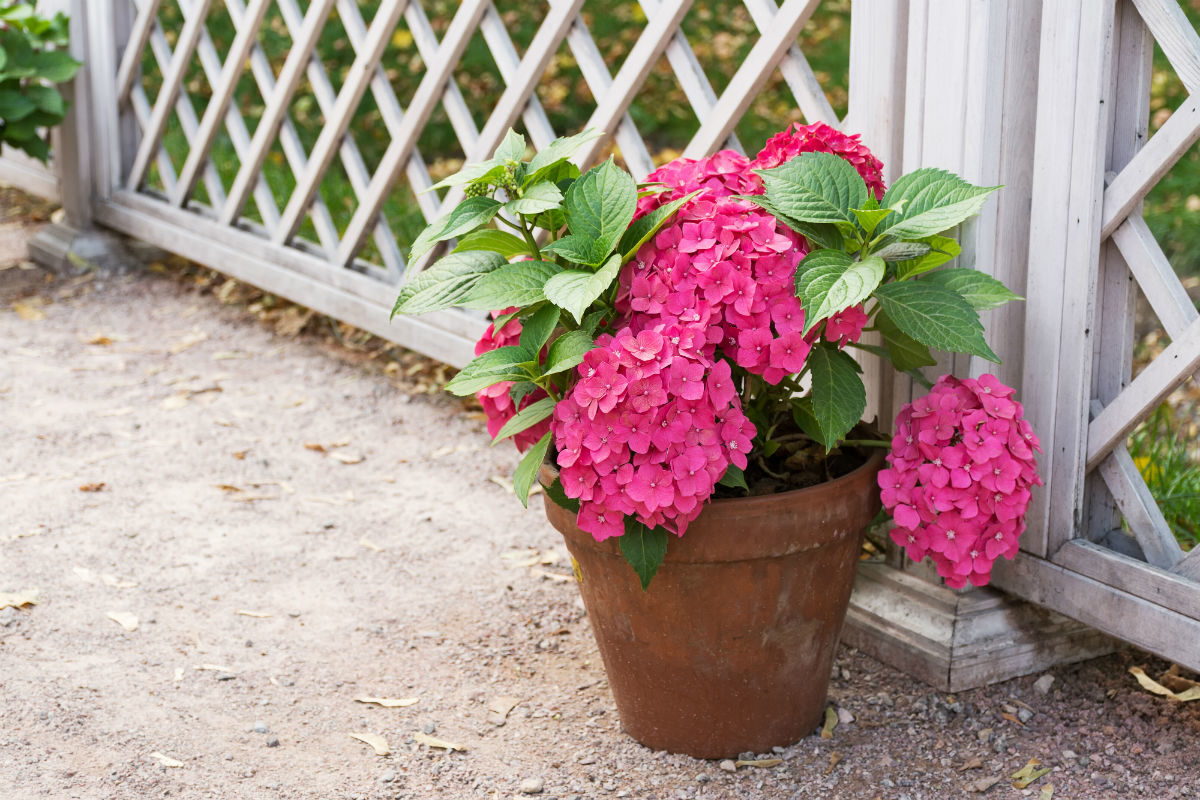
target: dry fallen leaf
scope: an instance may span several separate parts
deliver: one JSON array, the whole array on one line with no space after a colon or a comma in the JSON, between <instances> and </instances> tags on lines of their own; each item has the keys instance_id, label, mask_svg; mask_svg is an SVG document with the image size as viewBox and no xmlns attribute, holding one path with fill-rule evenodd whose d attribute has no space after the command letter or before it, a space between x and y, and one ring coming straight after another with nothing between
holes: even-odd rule
<instances>
[{"instance_id":1,"label":"dry fallen leaf","mask_svg":"<svg viewBox=\"0 0 1200 800\"><path fill-rule=\"evenodd\" d=\"M91 483L82 485L78 487L80 492L98 492L104 490L107 485L103 482L98 482L96 483Z\"/></svg>"},{"instance_id":2,"label":"dry fallen leaf","mask_svg":"<svg viewBox=\"0 0 1200 800\"><path fill-rule=\"evenodd\" d=\"M27 605L36 605L38 602L38 589L24 589L13 593L0 593L0 609L9 607L18 608Z\"/></svg>"},{"instance_id":3,"label":"dry fallen leaf","mask_svg":"<svg viewBox=\"0 0 1200 800\"><path fill-rule=\"evenodd\" d=\"M783 763L781 758L768 758L766 759L752 759L744 760L740 759L735 762L735 767L739 768L744 767L751 767L768 768L777 766Z\"/></svg>"},{"instance_id":4,"label":"dry fallen leaf","mask_svg":"<svg viewBox=\"0 0 1200 800\"><path fill-rule=\"evenodd\" d=\"M419 702L419 698L392 698L378 697L360 696L353 699L360 703L378 705L387 708L399 708L411 706Z\"/></svg>"},{"instance_id":5,"label":"dry fallen leaf","mask_svg":"<svg viewBox=\"0 0 1200 800\"><path fill-rule=\"evenodd\" d=\"M830 753L830 762L825 774L829 776L833 771L843 758L842 754L836 752Z\"/></svg>"},{"instance_id":6,"label":"dry fallen leaf","mask_svg":"<svg viewBox=\"0 0 1200 800\"><path fill-rule=\"evenodd\" d=\"M569 582L573 579L573 575L561 574L552 572L538 568L533 568L530 572L532 575L563 583Z\"/></svg>"},{"instance_id":7,"label":"dry fallen leaf","mask_svg":"<svg viewBox=\"0 0 1200 800\"><path fill-rule=\"evenodd\" d=\"M218 361L240 359L251 358L250 354L238 351L220 351L213 353L211 360Z\"/></svg>"},{"instance_id":8,"label":"dry fallen leaf","mask_svg":"<svg viewBox=\"0 0 1200 800\"><path fill-rule=\"evenodd\" d=\"M12 308L21 319L28 321L40 321L45 319L46 315L42 310L32 303L26 303L18 302L13 304Z\"/></svg>"},{"instance_id":9,"label":"dry fallen leaf","mask_svg":"<svg viewBox=\"0 0 1200 800\"><path fill-rule=\"evenodd\" d=\"M187 406L189 402L189 393L183 392L171 396L166 398L160 403L160 407L166 410L176 410Z\"/></svg>"},{"instance_id":10,"label":"dry fallen leaf","mask_svg":"<svg viewBox=\"0 0 1200 800\"><path fill-rule=\"evenodd\" d=\"M1039 800L1052 800L1054 792L1054 786L1051 784L1046 784L1041 789L1039 796Z\"/></svg>"},{"instance_id":11,"label":"dry fallen leaf","mask_svg":"<svg viewBox=\"0 0 1200 800\"><path fill-rule=\"evenodd\" d=\"M137 630L139 622L137 617L133 614L129 612L123 612L111 611L106 614L106 617L116 622L129 633Z\"/></svg>"},{"instance_id":12,"label":"dry fallen leaf","mask_svg":"<svg viewBox=\"0 0 1200 800\"><path fill-rule=\"evenodd\" d=\"M181 681L183 679L185 671L183 667L176 667L174 673L174 681L177 682Z\"/></svg>"},{"instance_id":13,"label":"dry fallen leaf","mask_svg":"<svg viewBox=\"0 0 1200 800\"><path fill-rule=\"evenodd\" d=\"M168 352L173 355L178 354L197 344L201 343L209 338L208 334L199 330L195 330L191 333L169 346Z\"/></svg>"},{"instance_id":14,"label":"dry fallen leaf","mask_svg":"<svg viewBox=\"0 0 1200 800\"><path fill-rule=\"evenodd\" d=\"M836 711L833 707L827 707L823 724L820 735L822 739L829 739L833 738L833 732L837 725L839 720Z\"/></svg>"},{"instance_id":15,"label":"dry fallen leaf","mask_svg":"<svg viewBox=\"0 0 1200 800\"><path fill-rule=\"evenodd\" d=\"M522 702L519 698L507 696L499 696L494 698L488 703L489 721L495 724L500 725L504 724L509 714L515 706Z\"/></svg>"},{"instance_id":16,"label":"dry fallen leaf","mask_svg":"<svg viewBox=\"0 0 1200 800\"><path fill-rule=\"evenodd\" d=\"M235 614L245 616L256 618L267 618L273 616L272 612L255 611L242 609L235 610Z\"/></svg>"},{"instance_id":17,"label":"dry fallen leaf","mask_svg":"<svg viewBox=\"0 0 1200 800\"><path fill-rule=\"evenodd\" d=\"M228 666L207 663L194 666L194 670L201 671L213 671L230 673L234 673L236 671Z\"/></svg>"},{"instance_id":18,"label":"dry fallen leaf","mask_svg":"<svg viewBox=\"0 0 1200 800\"><path fill-rule=\"evenodd\" d=\"M983 767L983 761L978 757L973 757L966 762L959 770L963 772L973 769L979 769Z\"/></svg>"},{"instance_id":19,"label":"dry fallen leaf","mask_svg":"<svg viewBox=\"0 0 1200 800\"><path fill-rule=\"evenodd\" d=\"M350 737L365 743L372 747L377 755L381 756L385 756L389 754L390 750L386 741L383 737L369 733L350 733Z\"/></svg>"},{"instance_id":20,"label":"dry fallen leaf","mask_svg":"<svg viewBox=\"0 0 1200 800\"><path fill-rule=\"evenodd\" d=\"M1009 777L1013 782L1013 787L1019 789L1025 789L1031 784L1051 771L1050 767L1038 768L1041 762L1036 758L1032 758L1018 771Z\"/></svg>"},{"instance_id":21,"label":"dry fallen leaf","mask_svg":"<svg viewBox=\"0 0 1200 800\"><path fill-rule=\"evenodd\" d=\"M134 581L121 580L115 575L105 573L101 575L101 581L107 586L117 588L134 588L138 586L138 583Z\"/></svg>"},{"instance_id":22,"label":"dry fallen leaf","mask_svg":"<svg viewBox=\"0 0 1200 800\"><path fill-rule=\"evenodd\" d=\"M1167 697L1180 702L1187 702L1200 700L1200 687L1194 686L1182 692L1176 692L1171 690L1149 677L1140 666L1129 667L1129 672L1134 675L1140 685L1145 689L1155 694Z\"/></svg>"},{"instance_id":23,"label":"dry fallen leaf","mask_svg":"<svg viewBox=\"0 0 1200 800\"><path fill-rule=\"evenodd\" d=\"M432 748L439 748L452 751L466 751L465 746L447 741L416 731L413 735L416 742Z\"/></svg>"},{"instance_id":24,"label":"dry fallen leaf","mask_svg":"<svg viewBox=\"0 0 1200 800\"><path fill-rule=\"evenodd\" d=\"M984 793L1000 782L1000 777L982 777L968 784L964 787L966 792L975 793Z\"/></svg>"},{"instance_id":25,"label":"dry fallen leaf","mask_svg":"<svg viewBox=\"0 0 1200 800\"><path fill-rule=\"evenodd\" d=\"M360 538L358 542L361 546L374 552L382 552L384 549L368 539L365 536Z\"/></svg>"},{"instance_id":26,"label":"dry fallen leaf","mask_svg":"<svg viewBox=\"0 0 1200 800\"><path fill-rule=\"evenodd\" d=\"M239 451L232 452L233 457L238 460L244 460L249 451L250 450L243 450Z\"/></svg>"},{"instance_id":27,"label":"dry fallen leaf","mask_svg":"<svg viewBox=\"0 0 1200 800\"><path fill-rule=\"evenodd\" d=\"M95 583L95 577L90 569L82 567L74 567L73 572L82 580L88 583Z\"/></svg>"},{"instance_id":28,"label":"dry fallen leaf","mask_svg":"<svg viewBox=\"0 0 1200 800\"><path fill-rule=\"evenodd\" d=\"M171 758L159 752L155 751L150 754L150 757L157 759L164 767L173 768L180 768L184 766L184 762Z\"/></svg>"},{"instance_id":29,"label":"dry fallen leaf","mask_svg":"<svg viewBox=\"0 0 1200 800\"><path fill-rule=\"evenodd\" d=\"M345 464L350 465L359 464L365 460L365 456L360 455L356 456L351 456L346 454L335 452L327 454L333 459Z\"/></svg>"},{"instance_id":30,"label":"dry fallen leaf","mask_svg":"<svg viewBox=\"0 0 1200 800\"><path fill-rule=\"evenodd\" d=\"M110 336L103 334L96 334L85 340L83 342L90 345L103 346L110 346L113 344L113 340Z\"/></svg>"},{"instance_id":31,"label":"dry fallen leaf","mask_svg":"<svg viewBox=\"0 0 1200 800\"><path fill-rule=\"evenodd\" d=\"M314 495L310 497L302 498L303 501L334 505L339 506L343 506L355 501L355 497L352 490L346 490L342 495Z\"/></svg>"},{"instance_id":32,"label":"dry fallen leaf","mask_svg":"<svg viewBox=\"0 0 1200 800\"><path fill-rule=\"evenodd\" d=\"M1200 681L1195 680L1185 677L1180 674L1181 669L1178 664L1172 664L1170 668L1160 676L1159 681L1161 684L1177 692L1184 692L1193 687L1200 687Z\"/></svg>"}]
</instances>

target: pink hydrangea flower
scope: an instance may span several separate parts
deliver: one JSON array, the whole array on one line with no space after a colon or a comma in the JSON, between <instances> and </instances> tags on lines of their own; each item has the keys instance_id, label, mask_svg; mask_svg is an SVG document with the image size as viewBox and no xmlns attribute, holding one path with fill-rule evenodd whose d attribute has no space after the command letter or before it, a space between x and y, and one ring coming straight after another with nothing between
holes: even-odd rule
<instances>
[{"instance_id":1,"label":"pink hydrangea flower","mask_svg":"<svg viewBox=\"0 0 1200 800\"><path fill-rule=\"evenodd\" d=\"M976 380L942 376L930 393L904 406L897 418L888 465L878 476L882 503L896 522L890 536L916 562L930 555L948 586L985 585L990 579L992 565L998 557L1015 558L1033 486L1042 485L1033 454L1040 451L1039 441L1024 417L1021 404L1011 399L1014 391L989 374Z\"/></svg>"},{"instance_id":2,"label":"pink hydrangea flower","mask_svg":"<svg viewBox=\"0 0 1200 800\"><path fill-rule=\"evenodd\" d=\"M886 189L882 176L883 165L860 140L859 134L847 135L823 123L818 122L810 125L794 123L769 139L752 164L754 169L768 169L779 166L799 154L813 152L831 153L840 156L854 166L877 199L881 199Z\"/></svg>"},{"instance_id":3,"label":"pink hydrangea flower","mask_svg":"<svg viewBox=\"0 0 1200 800\"><path fill-rule=\"evenodd\" d=\"M513 384L509 382L501 382L478 391L476 395L487 418L487 430L493 438L507 421L513 417L519 410L536 401L547 396L545 392L539 389L525 396L519 405L513 402L510 392ZM475 347L475 356L506 346L518 344L522 328L520 321L514 318L510 320L498 331L493 324L489 325ZM550 427L550 423L548 419L513 436L513 441L519 451L524 452L546 434ZM515 307L493 312L493 319L515 311Z\"/></svg>"}]
</instances>

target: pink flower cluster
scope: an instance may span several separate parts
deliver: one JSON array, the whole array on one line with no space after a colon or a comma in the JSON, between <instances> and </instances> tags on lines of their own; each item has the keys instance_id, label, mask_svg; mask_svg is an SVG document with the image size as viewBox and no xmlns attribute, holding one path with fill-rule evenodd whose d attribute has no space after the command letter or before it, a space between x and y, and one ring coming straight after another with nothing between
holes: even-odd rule
<instances>
[{"instance_id":1,"label":"pink flower cluster","mask_svg":"<svg viewBox=\"0 0 1200 800\"><path fill-rule=\"evenodd\" d=\"M709 362L689 345L695 342L695 332L672 325L659 325L636 332L626 326L614 335L602 334L577 370L579 380L568 395L556 405L552 424L557 450L561 484L566 495L581 500L577 524L599 540L624 534L624 516L633 515L649 526L662 526L682 536L731 463L745 469L754 428L742 413L727 361Z\"/></svg>"},{"instance_id":2,"label":"pink flower cluster","mask_svg":"<svg viewBox=\"0 0 1200 800\"><path fill-rule=\"evenodd\" d=\"M988 373L977 380L942 376L929 394L904 406L897 418L888 467L877 475L883 504L896 524L890 534L915 562L931 555L947 585L957 589L969 582L980 587L989 581L993 562L1002 555L1010 559L1015 556L1033 486L1042 484L1036 470L1035 454L1041 447L1011 389Z\"/></svg>"},{"instance_id":3,"label":"pink flower cluster","mask_svg":"<svg viewBox=\"0 0 1200 800\"><path fill-rule=\"evenodd\" d=\"M802 153L817 152L832 153L840 156L854 166L877 199L881 199L886 189L882 176L883 165L860 140L859 134L848 135L820 122L804 126L794 123L768 140L755 159L754 169L768 169L776 167Z\"/></svg>"},{"instance_id":4,"label":"pink flower cluster","mask_svg":"<svg viewBox=\"0 0 1200 800\"><path fill-rule=\"evenodd\" d=\"M523 397L519 405L513 402L510 392L513 383L505 381L485 388L475 394L487 418L487 428L490 436L494 437L508 420L512 418L520 409L546 396L545 391L539 389ZM513 317L498 332L493 324L489 326L475 347L475 356L506 346L518 344L522 328L521 322ZM518 450L523 452L537 442L550 428L548 419L514 435L513 440ZM513 312L515 307L492 313L494 318Z\"/></svg>"}]
</instances>

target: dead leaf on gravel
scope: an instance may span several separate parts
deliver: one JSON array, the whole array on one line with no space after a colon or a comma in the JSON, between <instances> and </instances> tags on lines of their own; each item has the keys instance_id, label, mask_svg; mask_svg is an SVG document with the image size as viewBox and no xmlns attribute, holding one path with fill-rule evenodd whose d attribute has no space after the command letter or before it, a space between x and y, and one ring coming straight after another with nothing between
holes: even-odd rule
<instances>
[{"instance_id":1,"label":"dead leaf on gravel","mask_svg":"<svg viewBox=\"0 0 1200 800\"><path fill-rule=\"evenodd\" d=\"M184 766L184 762L172 758L165 755L160 752L155 751L150 754L150 757L157 759L164 767L173 768L181 768Z\"/></svg>"},{"instance_id":2,"label":"dead leaf on gravel","mask_svg":"<svg viewBox=\"0 0 1200 800\"><path fill-rule=\"evenodd\" d=\"M231 484L222 483L218 484L214 484L214 487L226 492L239 492L244 491L239 487Z\"/></svg>"},{"instance_id":3,"label":"dead leaf on gravel","mask_svg":"<svg viewBox=\"0 0 1200 800\"><path fill-rule=\"evenodd\" d=\"M121 580L115 575L105 573L101 575L101 580L104 585L115 588L136 588L139 584L134 581Z\"/></svg>"},{"instance_id":4,"label":"dead leaf on gravel","mask_svg":"<svg viewBox=\"0 0 1200 800\"><path fill-rule=\"evenodd\" d=\"M27 531L9 535L4 537L0 537L0 542L5 542L14 541L18 539L30 537L39 535L44 532L44 528L40 526L38 528L32 529Z\"/></svg>"},{"instance_id":5,"label":"dead leaf on gravel","mask_svg":"<svg viewBox=\"0 0 1200 800\"><path fill-rule=\"evenodd\" d=\"M1200 682L1181 675L1181 667L1177 664L1172 664L1170 668L1160 676L1159 681L1161 684L1177 692L1185 692L1190 688L1200 687Z\"/></svg>"},{"instance_id":6,"label":"dead leaf on gravel","mask_svg":"<svg viewBox=\"0 0 1200 800\"><path fill-rule=\"evenodd\" d=\"M78 487L79 491L84 492L98 492L104 490L107 484L103 482L98 482L96 483L91 483L82 485Z\"/></svg>"},{"instance_id":7,"label":"dead leaf on gravel","mask_svg":"<svg viewBox=\"0 0 1200 800\"><path fill-rule=\"evenodd\" d=\"M378 705L387 708L400 708L414 705L419 702L419 698L392 698L378 697L360 696L353 699L360 703Z\"/></svg>"},{"instance_id":8,"label":"dead leaf on gravel","mask_svg":"<svg viewBox=\"0 0 1200 800\"><path fill-rule=\"evenodd\" d=\"M168 352L173 355L178 354L206 340L210 337L206 332L197 329L173 343L168 348Z\"/></svg>"},{"instance_id":9,"label":"dead leaf on gravel","mask_svg":"<svg viewBox=\"0 0 1200 800\"><path fill-rule=\"evenodd\" d=\"M1129 672L1134 675L1140 685L1148 691L1181 702L1200 700L1200 687L1194 686L1182 692L1176 692L1171 690L1149 677L1140 666L1129 667Z\"/></svg>"},{"instance_id":10,"label":"dead leaf on gravel","mask_svg":"<svg viewBox=\"0 0 1200 800\"><path fill-rule=\"evenodd\" d=\"M390 750L386 741L383 737L369 733L349 733L350 737L367 744L373 748L376 755L385 756L389 754Z\"/></svg>"},{"instance_id":11,"label":"dead leaf on gravel","mask_svg":"<svg viewBox=\"0 0 1200 800\"><path fill-rule=\"evenodd\" d=\"M29 477L29 473L11 473L11 474L0 476L0 483L13 482L17 482L22 481Z\"/></svg>"},{"instance_id":12,"label":"dead leaf on gravel","mask_svg":"<svg viewBox=\"0 0 1200 800\"><path fill-rule=\"evenodd\" d=\"M501 558L509 562L510 566L523 568L532 566L539 563L541 556L539 551L535 550L526 550L522 551L515 551L503 554Z\"/></svg>"},{"instance_id":13,"label":"dead leaf on gravel","mask_svg":"<svg viewBox=\"0 0 1200 800\"><path fill-rule=\"evenodd\" d=\"M211 360L218 361L252 358L251 354L239 351L219 351L212 354Z\"/></svg>"},{"instance_id":14,"label":"dead leaf on gravel","mask_svg":"<svg viewBox=\"0 0 1200 800\"><path fill-rule=\"evenodd\" d=\"M247 481L248 485L255 487L272 486L278 486L283 493L289 495L295 494L295 489L288 482L280 480L264 479Z\"/></svg>"},{"instance_id":15,"label":"dead leaf on gravel","mask_svg":"<svg viewBox=\"0 0 1200 800\"><path fill-rule=\"evenodd\" d=\"M289 306L277 318L275 322L275 333L280 336L291 337L296 336L314 316L314 311L294 306Z\"/></svg>"},{"instance_id":16,"label":"dead leaf on gravel","mask_svg":"<svg viewBox=\"0 0 1200 800\"><path fill-rule=\"evenodd\" d=\"M1054 786L1051 784L1046 784L1041 789L1039 796L1039 800L1052 800L1054 793Z\"/></svg>"},{"instance_id":17,"label":"dead leaf on gravel","mask_svg":"<svg viewBox=\"0 0 1200 800\"><path fill-rule=\"evenodd\" d=\"M1000 777L982 777L968 784L964 787L966 792L975 793L984 793L1000 782Z\"/></svg>"},{"instance_id":18,"label":"dead leaf on gravel","mask_svg":"<svg viewBox=\"0 0 1200 800\"><path fill-rule=\"evenodd\" d=\"M0 609L9 607L18 608L28 605L34 605L38 604L38 595L39 591L36 589L24 589L11 593L0 593Z\"/></svg>"},{"instance_id":19,"label":"dead leaf on gravel","mask_svg":"<svg viewBox=\"0 0 1200 800\"><path fill-rule=\"evenodd\" d=\"M426 734L422 732L415 732L413 735L416 742L432 748L438 748L453 751L466 751L465 746L437 738Z\"/></svg>"},{"instance_id":20,"label":"dead leaf on gravel","mask_svg":"<svg viewBox=\"0 0 1200 800\"><path fill-rule=\"evenodd\" d=\"M128 612L108 611L106 617L117 623L128 632L137 631L139 623L138 618L133 614Z\"/></svg>"},{"instance_id":21,"label":"dead leaf on gravel","mask_svg":"<svg viewBox=\"0 0 1200 800\"><path fill-rule=\"evenodd\" d=\"M539 568L535 568L530 571L532 575L537 576L557 582L569 582L573 579L573 575L563 574L552 572Z\"/></svg>"},{"instance_id":22,"label":"dead leaf on gravel","mask_svg":"<svg viewBox=\"0 0 1200 800\"><path fill-rule=\"evenodd\" d=\"M185 671L183 667L176 667L174 673L174 681L179 683L183 679Z\"/></svg>"},{"instance_id":23,"label":"dead leaf on gravel","mask_svg":"<svg viewBox=\"0 0 1200 800\"><path fill-rule=\"evenodd\" d=\"M488 703L489 721L495 724L500 725L504 724L510 712L521 702L520 698L505 696L499 696L494 698Z\"/></svg>"},{"instance_id":24,"label":"dead leaf on gravel","mask_svg":"<svg viewBox=\"0 0 1200 800\"><path fill-rule=\"evenodd\" d=\"M211 671L231 673L237 672L235 670L229 667L221 665L207 663L194 666L193 669L199 671Z\"/></svg>"},{"instance_id":25,"label":"dead leaf on gravel","mask_svg":"<svg viewBox=\"0 0 1200 800\"><path fill-rule=\"evenodd\" d=\"M301 499L306 502L311 502L341 506L347 505L355 501L355 497L352 490L346 490L342 495L315 495Z\"/></svg>"},{"instance_id":26,"label":"dead leaf on gravel","mask_svg":"<svg viewBox=\"0 0 1200 800\"><path fill-rule=\"evenodd\" d=\"M1038 768L1041 763L1037 758L1032 758L1018 771L1009 777L1013 782L1013 787L1019 789L1025 789L1031 784L1051 771L1049 767Z\"/></svg>"},{"instance_id":27,"label":"dead leaf on gravel","mask_svg":"<svg viewBox=\"0 0 1200 800\"><path fill-rule=\"evenodd\" d=\"M233 457L238 460L244 460L249 451L250 450L243 450L239 451L232 452Z\"/></svg>"},{"instance_id":28,"label":"dead leaf on gravel","mask_svg":"<svg viewBox=\"0 0 1200 800\"><path fill-rule=\"evenodd\" d=\"M829 739L833 738L833 732L837 725L839 720L835 709L832 707L827 707L820 735L822 739Z\"/></svg>"},{"instance_id":29,"label":"dead leaf on gravel","mask_svg":"<svg viewBox=\"0 0 1200 800\"><path fill-rule=\"evenodd\" d=\"M272 612L253 611L254 610L237 609L234 614L256 618L268 618L274 615Z\"/></svg>"},{"instance_id":30,"label":"dead leaf on gravel","mask_svg":"<svg viewBox=\"0 0 1200 800\"><path fill-rule=\"evenodd\" d=\"M74 567L73 570L74 574L82 580L88 583L95 583L95 577L90 569L82 567Z\"/></svg>"},{"instance_id":31,"label":"dead leaf on gravel","mask_svg":"<svg viewBox=\"0 0 1200 800\"><path fill-rule=\"evenodd\" d=\"M46 314L31 301L27 303L23 302L13 303L12 308L17 315L22 319L28 321L41 321L46 319Z\"/></svg>"},{"instance_id":32,"label":"dead leaf on gravel","mask_svg":"<svg viewBox=\"0 0 1200 800\"><path fill-rule=\"evenodd\" d=\"M336 452L327 454L333 459L347 465L352 465L361 463L365 460L365 456L360 455L356 456L352 456L347 454Z\"/></svg>"},{"instance_id":33,"label":"dead leaf on gravel","mask_svg":"<svg viewBox=\"0 0 1200 800\"><path fill-rule=\"evenodd\" d=\"M978 757L973 757L966 762L960 769L960 773L974 769L979 769L983 767L983 761Z\"/></svg>"},{"instance_id":34,"label":"dead leaf on gravel","mask_svg":"<svg viewBox=\"0 0 1200 800\"><path fill-rule=\"evenodd\" d=\"M783 763L782 758L768 758L766 759L750 759L744 760L740 759L735 762L735 768L748 767L768 768L777 766Z\"/></svg>"},{"instance_id":35,"label":"dead leaf on gravel","mask_svg":"<svg viewBox=\"0 0 1200 800\"><path fill-rule=\"evenodd\" d=\"M836 752L830 753L830 761L829 766L825 772L826 775L830 775L843 758L842 754Z\"/></svg>"},{"instance_id":36,"label":"dead leaf on gravel","mask_svg":"<svg viewBox=\"0 0 1200 800\"><path fill-rule=\"evenodd\" d=\"M359 545L374 552L383 552L383 548L368 539L364 536L358 540Z\"/></svg>"},{"instance_id":37,"label":"dead leaf on gravel","mask_svg":"<svg viewBox=\"0 0 1200 800\"><path fill-rule=\"evenodd\" d=\"M80 338L85 344L99 346L110 346L114 343L114 339L107 335L99 333L85 339Z\"/></svg>"},{"instance_id":38,"label":"dead leaf on gravel","mask_svg":"<svg viewBox=\"0 0 1200 800\"><path fill-rule=\"evenodd\" d=\"M185 391L166 398L160 403L160 407L165 410L176 410L187 406L189 402L189 394Z\"/></svg>"}]
</instances>

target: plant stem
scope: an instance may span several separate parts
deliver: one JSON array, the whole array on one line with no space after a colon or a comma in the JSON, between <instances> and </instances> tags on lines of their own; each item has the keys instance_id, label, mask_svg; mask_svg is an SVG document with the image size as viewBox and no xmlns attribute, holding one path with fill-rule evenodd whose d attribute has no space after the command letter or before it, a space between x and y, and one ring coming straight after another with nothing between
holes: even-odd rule
<instances>
[{"instance_id":1,"label":"plant stem","mask_svg":"<svg viewBox=\"0 0 1200 800\"><path fill-rule=\"evenodd\" d=\"M840 444L845 446L866 447L891 448L892 445L890 441L878 440L871 440L847 439L841 441Z\"/></svg>"},{"instance_id":2,"label":"plant stem","mask_svg":"<svg viewBox=\"0 0 1200 800\"><path fill-rule=\"evenodd\" d=\"M520 229L525 240L530 249L531 255L537 260L543 260L540 250L532 234L531 227L525 215L522 213L519 217L521 221L521 225Z\"/></svg>"}]
</instances>

